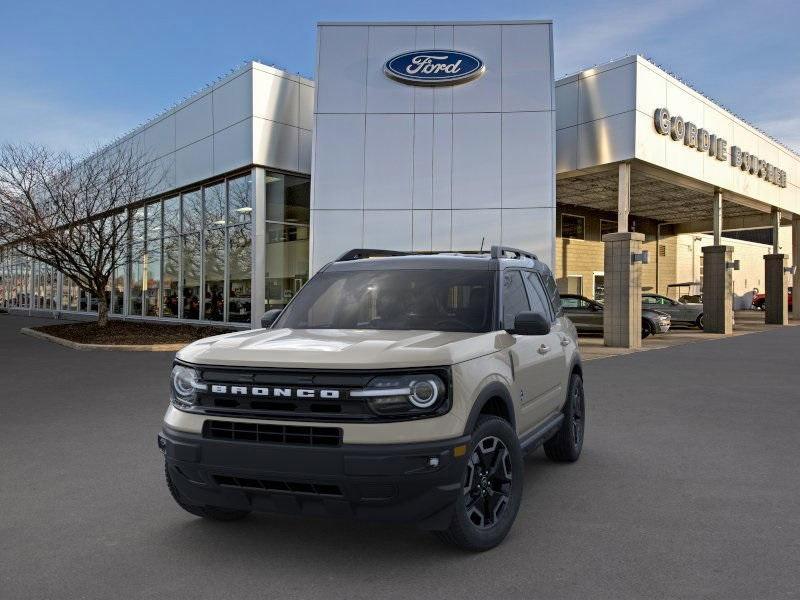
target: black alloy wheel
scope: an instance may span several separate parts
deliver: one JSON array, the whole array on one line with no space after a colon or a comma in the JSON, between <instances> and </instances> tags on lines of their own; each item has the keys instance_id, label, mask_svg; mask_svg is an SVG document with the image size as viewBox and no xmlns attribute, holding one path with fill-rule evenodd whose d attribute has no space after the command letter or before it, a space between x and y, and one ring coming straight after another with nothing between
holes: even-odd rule
<instances>
[{"instance_id":1,"label":"black alloy wheel","mask_svg":"<svg viewBox=\"0 0 800 600\"><path fill-rule=\"evenodd\" d=\"M512 487L513 472L511 456L505 444L496 436L487 436L477 443L467 465L465 482L462 490L468 519L477 527L483 529L492 527L497 523L508 506Z\"/></svg>"}]
</instances>

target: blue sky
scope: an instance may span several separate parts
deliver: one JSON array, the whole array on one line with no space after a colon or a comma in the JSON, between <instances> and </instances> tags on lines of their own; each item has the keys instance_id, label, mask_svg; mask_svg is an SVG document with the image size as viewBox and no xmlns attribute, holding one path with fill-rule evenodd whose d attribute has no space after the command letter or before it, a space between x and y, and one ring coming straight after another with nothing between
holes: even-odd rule
<instances>
[{"instance_id":1,"label":"blue sky","mask_svg":"<svg viewBox=\"0 0 800 600\"><path fill-rule=\"evenodd\" d=\"M758 2L687 0L653 3L624 0L604 2L562 0L557 2L462 0L407 0L403 2L339 0L333 1L286 0L213 2L202 0L188 2L139 0L134 2L84 1L62 2L30 0L26 2L3 2L0 12L4 32L0 36L0 142L34 141L81 152L127 131L248 59L255 59L312 77L317 20L461 20L550 18L554 20L556 77L632 53L646 55L696 88L800 153L800 30L800 3L790 1Z\"/></svg>"}]
</instances>

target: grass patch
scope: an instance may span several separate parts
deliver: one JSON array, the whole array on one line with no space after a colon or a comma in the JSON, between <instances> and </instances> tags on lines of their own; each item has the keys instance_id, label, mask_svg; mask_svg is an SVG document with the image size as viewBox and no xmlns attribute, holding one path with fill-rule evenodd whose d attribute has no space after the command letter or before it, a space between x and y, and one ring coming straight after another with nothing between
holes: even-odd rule
<instances>
[{"instance_id":1,"label":"grass patch","mask_svg":"<svg viewBox=\"0 0 800 600\"><path fill-rule=\"evenodd\" d=\"M143 345L189 343L196 340L233 331L233 329L217 326L197 326L185 324L169 324L111 320L106 327L100 327L94 322L82 322L41 326L32 328L44 333L74 342L85 344L127 345Z\"/></svg>"}]
</instances>

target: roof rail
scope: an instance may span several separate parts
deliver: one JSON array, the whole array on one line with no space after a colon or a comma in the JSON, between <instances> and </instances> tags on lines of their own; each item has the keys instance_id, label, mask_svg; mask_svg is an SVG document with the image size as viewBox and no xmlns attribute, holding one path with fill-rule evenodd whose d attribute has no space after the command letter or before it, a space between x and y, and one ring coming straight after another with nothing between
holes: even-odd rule
<instances>
[{"instance_id":1,"label":"roof rail","mask_svg":"<svg viewBox=\"0 0 800 600\"><path fill-rule=\"evenodd\" d=\"M410 253L399 251L376 249L355 248L345 252L332 262L340 262L356 260L377 257L405 256Z\"/></svg>"},{"instance_id":2,"label":"roof rail","mask_svg":"<svg viewBox=\"0 0 800 600\"><path fill-rule=\"evenodd\" d=\"M491 248L491 259L497 259L502 258L507 254L516 255L511 257L516 259L527 258L538 261L538 257L533 253L512 247L493 245Z\"/></svg>"}]
</instances>

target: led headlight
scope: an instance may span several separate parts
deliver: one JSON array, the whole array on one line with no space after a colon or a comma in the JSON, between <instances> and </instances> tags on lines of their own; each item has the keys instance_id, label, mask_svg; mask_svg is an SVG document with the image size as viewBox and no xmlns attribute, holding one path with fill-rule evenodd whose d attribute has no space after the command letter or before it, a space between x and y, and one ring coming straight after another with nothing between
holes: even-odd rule
<instances>
[{"instance_id":1,"label":"led headlight","mask_svg":"<svg viewBox=\"0 0 800 600\"><path fill-rule=\"evenodd\" d=\"M201 383L199 374L195 369L177 364L173 368L171 374L171 402L178 408L188 408L197 404L197 399L196 394L198 390L203 390L207 389L206 384Z\"/></svg>"},{"instance_id":2,"label":"led headlight","mask_svg":"<svg viewBox=\"0 0 800 600\"><path fill-rule=\"evenodd\" d=\"M349 392L352 398L365 398L371 410L377 414L388 416L412 416L443 412L447 407L447 395L445 383L439 375L426 373L392 376L379 376L371 380L366 388Z\"/></svg>"}]
</instances>

